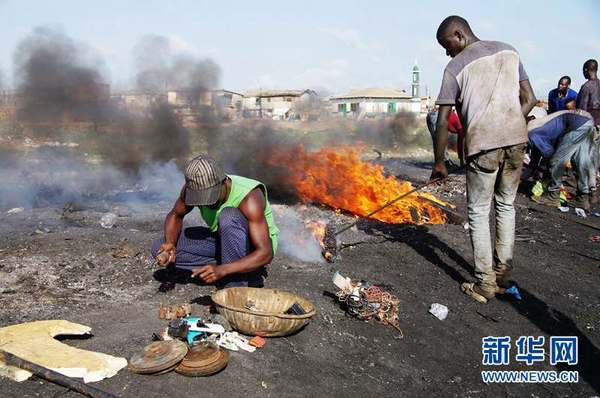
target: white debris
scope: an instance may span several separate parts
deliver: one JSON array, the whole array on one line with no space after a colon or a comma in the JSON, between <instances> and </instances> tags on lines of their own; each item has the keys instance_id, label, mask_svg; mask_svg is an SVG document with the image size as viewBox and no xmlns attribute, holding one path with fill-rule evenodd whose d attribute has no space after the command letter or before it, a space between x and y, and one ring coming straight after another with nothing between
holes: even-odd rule
<instances>
[{"instance_id":1,"label":"white debris","mask_svg":"<svg viewBox=\"0 0 600 398\"><path fill-rule=\"evenodd\" d=\"M558 207L558 210L564 213L569 212L569 210L570 210L568 206L562 206Z\"/></svg>"},{"instance_id":2,"label":"white debris","mask_svg":"<svg viewBox=\"0 0 600 398\"><path fill-rule=\"evenodd\" d=\"M586 218L587 216L585 210L580 208L575 208L575 212L579 217Z\"/></svg>"},{"instance_id":3,"label":"white debris","mask_svg":"<svg viewBox=\"0 0 600 398\"><path fill-rule=\"evenodd\" d=\"M341 290L345 291L349 291L352 287L351 279L347 277L342 276L340 273L336 271L333 276L333 284Z\"/></svg>"},{"instance_id":4,"label":"white debris","mask_svg":"<svg viewBox=\"0 0 600 398\"><path fill-rule=\"evenodd\" d=\"M25 209L22 207L16 207L18 208L13 208L7 211L6 214L9 215L16 214L24 211Z\"/></svg>"},{"instance_id":5,"label":"white debris","mask_svg":"<svg viewBox=\"0 0 600 398\"><path fill-rule=\"evenodd\" d=\"M109 229L113 227L114 226L117 219L117 215L113 213L107 213L102 216L102 217L100 221L100 225L104 228Z\"/></svg>"},{"instance_id":6,"label":"white debris","mask_svg":"<svg viewBox=\"0 0 600 398\"><path fill-rule=\"evenodd\" d=\"M445 320L448 314L448 307L442 304L437 303L433 303L428 311L440 320Z\"/></svg>"}]
</instances>

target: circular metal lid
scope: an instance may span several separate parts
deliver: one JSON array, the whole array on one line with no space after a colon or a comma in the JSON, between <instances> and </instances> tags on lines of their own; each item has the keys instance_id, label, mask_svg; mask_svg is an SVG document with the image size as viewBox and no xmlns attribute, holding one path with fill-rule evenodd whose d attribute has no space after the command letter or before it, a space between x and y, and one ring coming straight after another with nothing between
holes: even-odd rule
<instances>
[{"instance_id":1,"label":"circular metal lid","mask_svg":"<svg viewBox=\"0 0 600 398\"><path fill-rule=\"evenodd\" d=\"M191 348L189 352L175 370L177 372L189 376L206 376L214 374L221 370L227 365L229 357L229 353L215 345L211 344L200 344Z\"/></svg>"},{"instance_id":2,"label":"circular metal lid","mask_svg":"<svg viewBox=\"0 0 600 398\"><path fill-rule=\"evenodd\" d=\"M171 340L169 341L156 341L145 347L142 352L136 354L130 359L128 367L132 372L142 374L150 374L160 372L171 368L179 363L184 358L188 351L187 344L178 340Z\"/></svg>"}]
</instances>

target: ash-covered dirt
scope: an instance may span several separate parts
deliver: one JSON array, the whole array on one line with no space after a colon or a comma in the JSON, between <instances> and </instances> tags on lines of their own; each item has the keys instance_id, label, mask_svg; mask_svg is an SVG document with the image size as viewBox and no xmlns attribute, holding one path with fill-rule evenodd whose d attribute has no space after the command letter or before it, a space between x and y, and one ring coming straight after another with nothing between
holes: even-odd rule
<instances>
[{"instance_id":1,"label":"ash-covered dirt","mask_svg":"<svg viewBox=\"0 0 600 398\"><path fill-rule=\"evenodd\" d=\"M253 353L233 352L227 369L210 378L188 378L174 373L158 376L140 376L123 369L115 377L93 384L121 397L260 396L420 396L501 397L589 396L600 395L600 244L589 240L600 231L578 224L572 211L564 216L539 208L520 193L517 203L517 237L514 275L523 300L497 299L485 305L476 303L460 292L459 283L471 276L472 255L467 231L460 225L419 226L389 225L366 221L340 236L342 244L341 256L335 264L298 262L279 253L270 267L266 286L282 289L308 297L317 306L317 315L305 329L289 337L268 339L264 348ZM207 296L215 290L180 276L174 289L162 293L159 288L174 278L156 267L148 252L151 241L161 234L163 218L173 203L165 202L132 204L100 201L68 206L44 207L0 217L0 325L45 319L64 319L92 326L93 338L65 341L75 346L128 358L151 341L152 334L166 325L156 317L160 303L192 302L194 314L207 314ZM514 363L513 351L509 367L482 367L481 338L487 336L512 336L579 336L579 366L553 368L548 360L530 367ZM330 278L336 270L353 279L364 279L387 288L400 298L400 324L405 338L389 326L362 322L345 316L331 296L335 291ZM578 384L483 384L480 374L483 369L540 370L579 370L580 380ZM2 397L75 397L79 394L34 377L22 383L0 379ZM424 183L431 166L411 159L382 159L390 173ZM449 184L432 189L465 213L464 176L454 176ZM339 226L353 219L320 207L299 208L302 215L329 220ZM427 312L433 302L449 306L448 318L442 322ZM115 227L103 229L98 221L108 211L119 215ZM600 227L600 218L590 217L584 221ZM196 214L187 221L191 225L200 221Z\"/></svg>"}]
</instances>

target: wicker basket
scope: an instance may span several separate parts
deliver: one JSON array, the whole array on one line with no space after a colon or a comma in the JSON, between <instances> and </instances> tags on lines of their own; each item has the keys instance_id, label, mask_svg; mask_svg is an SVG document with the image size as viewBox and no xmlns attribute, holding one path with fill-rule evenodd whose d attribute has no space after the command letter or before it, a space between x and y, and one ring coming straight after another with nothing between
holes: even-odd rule
<instances>
[{"instance_id":1,"label":"wicker basket","mask_svg":"<svg viewBox=\"0 0 600 398\"><path fill-rule=\"evenodd\" d=\"M305 326L316 313L314 305L307 299L284 291L273 289L241 287L235 287L216 291L212 296L212 300L217 306L219 313L226 318L234 329L246 335L256 335L266 337L285 336L293 333ZM295 303L299 304L307 314L299 315L283 314Z\"/></svg>"}]
</instances>

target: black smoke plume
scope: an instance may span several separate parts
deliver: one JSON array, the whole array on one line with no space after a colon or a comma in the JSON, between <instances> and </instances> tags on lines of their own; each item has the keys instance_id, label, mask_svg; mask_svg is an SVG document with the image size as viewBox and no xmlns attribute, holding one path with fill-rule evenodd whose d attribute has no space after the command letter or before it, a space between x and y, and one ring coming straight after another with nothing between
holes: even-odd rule
<instances>
[{"instance_id":1,"label":"black smoke plume","mask_svg":"<svg viewBox=\"0 0 600 398\"><path fill-rule=\"evenodd\" d=\"M153 102L141 113L133 114L124 108L118 119L120 127L117 132L104 137L103 152L118 167L130 173L138 171L141 166L155 162L166 162L174 159L181 167L190 156L191 145L189 131L182 123L183 115L191 115L198 123L207 120L211 114L210 103L205 103L218 84L220 73L219 67L211 59L200 59L187 55L177 54L168 38L160 36L145 36L134 46L133 53L136 70L136 94L151 97ZM178 98L184 98L174 103L168 103L167 93L172 90L176 91Z\"/></svg>"},{"instance_id":2,"label":"black smoke plume","mask_svg":"<svg viewBox=\"0 0 600 398\"><path fill-rule=\"evenodd\" d=\"M109 89L100 71L103 62L93 55L86 47L68 37L61 31L45 27L38 27L18 44L14 54L14 62L16 75L17 91L23 100L17 114L20 120L36 122L50 122L67 118L93 120L100 118L108 103Z\"/></svg>"}]
</instances>

